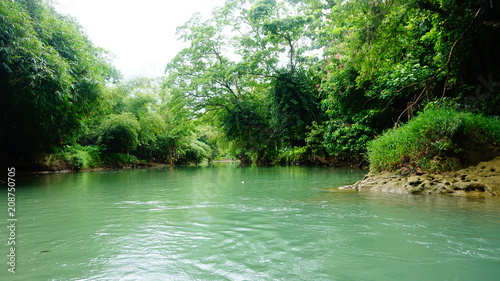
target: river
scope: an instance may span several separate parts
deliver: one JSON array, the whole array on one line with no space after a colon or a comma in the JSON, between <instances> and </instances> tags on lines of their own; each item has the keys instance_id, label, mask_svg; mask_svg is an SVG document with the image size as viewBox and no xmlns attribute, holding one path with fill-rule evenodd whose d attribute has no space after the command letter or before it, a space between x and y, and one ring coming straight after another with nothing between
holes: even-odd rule
<instances>
[{"instance_id":1,"label":"river","mask_svg":"<svg viewBox=\"0 0 500 281\"><path fill-rule=\"evenodd\" d=\"M500 200L496 198L470 198L429 195L411 195L327 190L332 187L350 184L360 179L365 172L360 170L307 167L240 167L235 163L215 163L210 165L136 170L81 172L72 174L31 175L17 178L16 199L16 273L7 272L8 228L1 227L3 265L0 280L269 280L500 280ZM7 202L7 191L2 189L2 201ZM7 210L2 210L7 226Z\"/></svg>"}]
</instances>

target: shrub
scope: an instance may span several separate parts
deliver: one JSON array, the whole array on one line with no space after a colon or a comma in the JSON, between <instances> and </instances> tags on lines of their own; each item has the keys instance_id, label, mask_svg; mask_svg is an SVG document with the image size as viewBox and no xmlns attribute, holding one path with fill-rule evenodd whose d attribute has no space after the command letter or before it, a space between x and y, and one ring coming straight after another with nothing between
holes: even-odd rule
<instances>
[{"instance_id":1,"label":"shrub","mask_svg":"<svg viewBox=\"0 0 500 281\"><path fill-rule=\"evenodd\" d=\"M63 166L78 170L92 168L100 166L102 163L100 155L102 148L98 146L82 146L77 144L72 146L68 145L64 147L61 151L47 158L47 165L56 167L57 166ZM57 161L53 162L49 159L59 160L65 162L62 164L56 164Z\"/></svg>"},{"instance_id":2,"label":"shrub","mask_svg":"<svg viewBox=\"0 0 500 281\"><path fill-rule=\"evenodd\" d=\"M136 148L139 142L138 138L140 129L140 124L132 113L111 114L100 126L98 137L98 143L106 147L110 152L127 152Z\"/></svg>"},{"instance_id":3,"label":"shrub","mask_svg":"<svg viewBox=\"0 0 500 281\"><path fill-rule=\"evenodd\" d=\"M193 139L183 144L180 150L180 158L176 162L180 164L195 163L199 163L210 158L212 149L209 145L199 140Z\"/></svg>"},{"instance_id":4,"label":"shrub","mask_svg":"<svg viewBox=\"0 0 500 281\"><path fill-rule=\"evenodd\" d=\"M309 161L309 157L311 153L310 148L309 150L308 146L304 146L302 147L295 147L291 148L283 149L280 151L280 155L277 157L281 160L279 161L289 164L301 164L306 163Z\"/></svg>"},{"instance_id":5,"label":"shrub","mask_svg":"<svg viewBox=\"0 0 500 281\"><path fill-rule=\"evenodd\" d=\"M358 162L360 157L362 160L362 154L366 152L366 145L368 141L372 140L376 132L368 126L359 123L349 124L344 123L337 120L328 122L324 136L324 145L327 152L342 161L354 162Z\"/></svg>"},{"instance_id":6,"label":"shrub","mask_svg":"<svg viewBox=\"0 0 500 281\"><path fill-rule=\"evenodd\" d=\"M426 109L415 118L397 129L390 130L368 144L368 158L371 170L377 172L385 170L392 171L398 169L404 164L408 164L429 171L449 170L457 167L460 163L467 142L486 147L494 147L500 145L500 119L469 113L459 112L449 108L437 107Z\"/></svg>"},{"instance_id":7,"label":"shrub","mask_svg":"<svg viewBox=\"0 0 500 281\"><path fill-rule=\"evenodd\" d=\"M136 156L128 154L120 153L105 153L107 154L103 154L103 162L108 165L113 167L120 166L124 166L138 163L139 161Z\"/></svg>"}]
</instances>

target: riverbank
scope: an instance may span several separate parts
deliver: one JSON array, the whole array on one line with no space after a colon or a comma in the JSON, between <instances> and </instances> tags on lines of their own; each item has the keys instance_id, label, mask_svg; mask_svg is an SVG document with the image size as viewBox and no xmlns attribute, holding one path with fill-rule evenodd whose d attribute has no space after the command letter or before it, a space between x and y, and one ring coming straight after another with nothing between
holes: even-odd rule
<instances>
[{"instance_id":1,"label":"riverbank","mask_svg":"<svg viewBox=\"0 0 500 281\"><path fill-rule=\"evenodd\" d=\"M353 189L360 191L376 191L398 193L423 194L443 194L463 196L495 196L500 195L500 156L488 161L480 162L479 164L463 169L451 172L443 173L431 173L413 174L405 176L392 172L374 173L369 173L361 180L352 185L339 187L340 190Z\"/></svg>"},{"instance_id":2,"label":"riverbank","mask_svg":"<svg viewBox=\"0 0 500 281\"><path fill-rule=\"evenodd\" d=\"M69 161L60 155L45 155L35 159L14 159L9 161L9 166L16 167L16 171L21 171L27 173L70 173L78 171L90 171L113 170L127 169L144 168L159 168L172 166L171 164L154 162L132 161L118 160L116 156L115 159L106 158L107 161L100 161L92 165L83 165L75 161Z\"/></svg>"}]
</instances>

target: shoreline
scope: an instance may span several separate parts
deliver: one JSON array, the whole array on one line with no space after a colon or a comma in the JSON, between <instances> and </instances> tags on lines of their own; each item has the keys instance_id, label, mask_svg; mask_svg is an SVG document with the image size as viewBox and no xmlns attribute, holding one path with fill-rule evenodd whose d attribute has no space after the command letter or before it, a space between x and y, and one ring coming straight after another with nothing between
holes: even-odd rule
<instances>
[{"instance_id":1,"label":"shoreline","mask_svg":"<svg viewBox=\"0 0 500 281\"><path fill-rule=\"evenodd\" d=\"M63 165L64 166L52 165L43 165L27 167L21 165L20 172L28 174L64 174L68 173L100 171L117 170L129 170L145 168L168 168L182 166L188 166L204 164L209 163L238 163L241 161L237 160L224 159L222 160L216 160L208 162L181 164L176 165L174 164L152 162L144 163L133 163L123 164L109 165L105 165L89 168L76 169ZM10 166L16 166L15 164Z\"/></svg>"},{"instance_id":2,"label":"shoreline","mask_svg":"<svg viewBox=\"0 0 500 281\"><path fill-rule=\"evenodd\" d=\"M418 175L401 176L393 172L386 172L377 174L373 173L369 173L361 180L351 185L343 186L337 189L342 190L373 191L396 193L423 194L437 194L463 196L496 196L500 195L500 156L489 161L485 161L470 167L456 171L439 173L425 173Z\"/></svg>"}]
</instances>

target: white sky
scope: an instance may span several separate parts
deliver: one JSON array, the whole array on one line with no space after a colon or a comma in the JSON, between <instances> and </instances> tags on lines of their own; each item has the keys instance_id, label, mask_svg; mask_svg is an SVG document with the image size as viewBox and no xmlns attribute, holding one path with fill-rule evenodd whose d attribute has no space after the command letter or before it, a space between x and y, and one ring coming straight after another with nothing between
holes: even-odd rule
<instances>
[{"instance_id":1,"label":"white sky","mask_svg":"<svg viewBox=\"0 0 500 281\"><path fill-rule=\"evenodd\" d=\"M154 77L163 75L166 64L185 46L183 42L177 40L176 28L182 25L196 12L201 12L206 19L214 7L223 5L224 0L55 0L55 6L58 12L75 17L82 26L94 44L111 52L115 55L114 64L121 72L125 79L137 76L143 76Z\"/></svg>"}]
</instances>

